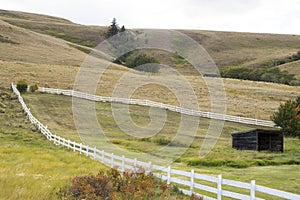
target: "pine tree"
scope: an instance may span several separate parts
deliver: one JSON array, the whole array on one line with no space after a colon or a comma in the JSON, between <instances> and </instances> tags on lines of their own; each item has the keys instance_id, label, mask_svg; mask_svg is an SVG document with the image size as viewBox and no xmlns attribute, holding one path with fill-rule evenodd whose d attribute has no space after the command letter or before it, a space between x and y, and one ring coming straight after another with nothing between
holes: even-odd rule
<instances>
[{"instance_id":1,"label":"pine tree","mask_svg":"<svg viewBox=\"0 0 300 200\"><path fill-rule=\"evenodd\" d=\"M126 31L124 24L121 28L120 32L122 32Z\"/></svg>"},{"instance_id":2,"label":"pine tree","mask_svg":"<svg viewBox=\"0 0 300 200\"><path fill-rule=\"evenodd\" d=\"M113 20L110 26L109 27L107 32L106 33L106 38L108 38L112 36L117 34L119 32L119 28L117 22L116 23L116 18L113 18Z\"/></svg>"}]
</instances>

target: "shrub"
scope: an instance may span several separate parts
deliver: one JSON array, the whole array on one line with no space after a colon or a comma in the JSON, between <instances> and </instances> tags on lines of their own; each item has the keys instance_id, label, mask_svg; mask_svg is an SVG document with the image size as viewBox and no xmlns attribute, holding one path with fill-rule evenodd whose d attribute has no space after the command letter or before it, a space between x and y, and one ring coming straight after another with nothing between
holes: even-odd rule
<instances>
[{"instance_id":1,"label":"shrub","mask_svg":"<svg viewBox=\"0 0 300 200\"><path fill-rule=\"evenodd\" d=\"M154 73L157 73L159 70L159 62L153 57L148 56L144 54L141 54L132 59L132 58L129 57L127 58L125 64L127 67L134 68L137 70L142 71ZM150 64L151 63L153 64Z\"/></svg>"},{"instance_id":2,"label":"shrub","mask_svg":"<svg viewBox=\"0 0 300 200\"><path fill-rule=\"evenodd\" d=\"M111 169L110 171L106 172L99 172L96 176L92 175L86 176L79 176L72 179L72 184L64 188L61 188L58 194L60 199L118 199L157 199L161 197L165 199L171 198L174 199L182 199L186 196L179 192L178 188L172 185L168 186L166 182L156 179L152 174L136 173L132 172L132 171L120 173L115 169ZM194 196L189 199L200 199Z\"/></svg>"},{"instance_id":3,"label":"shrub","mask_svg":"<svg viewBox=\"0 0 300 200\"><path fill-rule=\"evenodd\" d=\"M169 145L167 144L171 143L171 139L167 138L163 136L161 137L159 137L154 139L154 143L156 143L160 145Z\"/></svg>"},{"instance_id":4,"label":"shrub","mask_svg":"<svg viewBox=\"0 0 300 200\"><path fill-rule=\"evenodd\" d=\"M23 79L22 81L18 81L17 85L17 89L18 89L20 93L25 93L27 91L28 85Z\"/></svg>"},{"instance_id":5,"label":"shrub","mask_svg":"<svg viewBox=\"0 0 300 200\"><path fill-rule=\"evenodd\" d=\"M242 67L224 67L220 69L221 75L224 78L242 79L245 80L260 81L278 83L290 85L297 85L298 81L295 77L295 75L291 74L286 71L282 71L277 67L260 67L256 68Z\"/></svg>"},{"instance_id":6,"label":"shrub","mask_svg":"<svg viewBox=\"0 0 300 200\"><path fill-rule=\"evenodd\" d=\"M30 92L34 92L38 90L38 85L36 84L32 85L30 85L29 90Z\"/></svg>"}]
</instances>

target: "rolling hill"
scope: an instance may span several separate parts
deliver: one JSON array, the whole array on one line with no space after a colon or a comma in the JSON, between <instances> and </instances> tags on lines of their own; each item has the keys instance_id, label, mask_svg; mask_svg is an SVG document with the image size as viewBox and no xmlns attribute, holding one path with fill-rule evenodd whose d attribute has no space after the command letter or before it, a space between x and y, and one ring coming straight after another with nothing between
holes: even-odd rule
<instances>
[{"instance_id":1,"label":"rolling hill","mask_svg":"<svg viewBox=\"0 0 300 200\"><path fill-rule=\"evenodd\" d=\"M0 82L7 87L13 81L24 79L30 84L36 83L41 86L64 88L68 89L73 88L74 81L81 64L93 46L104 40L104 33L106 29L104 26L87 26L74 23L68 20L50 16L20 12L0 10ZM191 37L205 47L219 67L230 65L242 65L250 67L254 67L279 58L284 58L300 50L300 36L296 35L263 34L191 30L178 30ZM281 102L295 98L300 92L300 87L268 83L228 79L224 79L225 87L227 94L227 110L229 114L266 119L275 111ZM191 84L198 98L202 110L210 110L210 97L203 79L196 74L189 66L174 59L172 54L162 51L150 50L145 53L155 56L162 63L170 65L184 75ZM115 85L125 72L131 69L113 63L104 73L98 85L97 93L102 95L111 96ZM134 97L176 104L177 101L168 89L152 85L140 89L135 92ZM280 66L281 68L299 75L300 71L299 61ZM180 87L180 85L173 82L174 87ZM258 111L253 113L253 107ZM106 61L98 58L102 62Z\"/></svg>"},{"instance_id":2,"label":"rolling hill","mask_svg":"<svg viewBox=\"0 0 300 200\"><path fill-rule=\"evenodd\" d=\"M12 11L0 10L0 111L1 161L1 166L0 185L4 190L0 197L6 199L13 194L12 198L35 199L40 197L51 198L58 188L64 185L71 176L91 172L96 172L98 167L104 169L102 165L92 161L49 143L40 135L36 133L36 129L30 125L16 99L9 90L10 83L25 79L30 85L36 83L40 86L67 89L73 89L77 73L93 47L104 40L105 26L88 26L77 24L65 19L44 15ZM286 141L285 154L269 154L265 152L242 152L231 150L230 134L234 131L247 129L252 127L226 123L223 134L211 156L212 162L221 163L236 158L243 166L245 158L249 164L249 168L241 169L234 169L221 165L213 168L209 166L196 169L207 174L223 174L227 177L248 182L254 179L276 188L293 192L299 192L299 178L295 175L299 170L299 139L289 137ZM219 67L235 65L250 67L257 67L291 55L300 50L300 35L290 35L268 34L189 30L178 30L203 45ZM227 79L223 79L227 100L227 113L232 115L269 120L270 116L282 102L296 98L300 93L300 86L292 86L272 83ZM70 138L77 138L72 116L72 99L65 96L35 93L23 95L37 118L48 124L51 130ZM201 110L210 111L211 107L210 94L203 78L193 72L189 65L179 60L168 52L153 50L149 50L144 52L151 55L162 63L170 65L184 75L198 98ZM109 96L113 94L116 85L127 72L152 78L161 74L147 74L133 70L117 64L110 64L108 68L104 71L97 86L97 95ZM117 126L110 115L111 108L108 103L97 103L97 107L101 120L109 129L114 141L129 148L147 150L145 144L156 146L157 142L150 144L146 141L140 140L130 140L118 136ZM131 97L136 98L153 100L175 105L179 104L175 94L166 87L156 84L148 84L135 90ZM144 123L148 122L148 107L135 107L134 118ZM295 61L279 67L300 77L300 61ZM197 152L192 150L186 152L186 157L181 161L185 163L195 163L199 161ZM169 84L176 90L181 90L180 82L176 81L177 74L164 74L166 79L175 80ZM192 168L175 161L178 167L188 169ZM292 159L288 166L280 162L286 159ZM93 57L103 64L108 62L103 59ZM125 85L134 85L134 80L129 80ZM181 93L184 98L188 99L192 96ZM170 124L176 124L176 120L170 120ZM252 165L252 159L257 160L256 164ZM199 146L199 142L195 140L195 147ZM181 116L171 114L174 118ZM257 165L269 165L265 167ZM277 166L268 166L273 164Z\"/></svg>"},{"instance_id":3,"label":"rolling hill","mask_svg":"<svg viewBox=\"0 0 300 200\"><path fill-rule=\"evenodd\" d=\"M177 30L189 36L199 43L205 48L215 61L218 66L236 65L257 66L278 59L288 56L296 52L300 49L300 35L267 34L249 33L229 32L193 30ZM102 26L87 26L73 23L71 21L55 17L21 12L0 10L0 20L6 21L7 23L37 32L61 38L71 42L86 46L93 47L105 39L104 34L106 27Z\"/></svg>"}]
</instances>

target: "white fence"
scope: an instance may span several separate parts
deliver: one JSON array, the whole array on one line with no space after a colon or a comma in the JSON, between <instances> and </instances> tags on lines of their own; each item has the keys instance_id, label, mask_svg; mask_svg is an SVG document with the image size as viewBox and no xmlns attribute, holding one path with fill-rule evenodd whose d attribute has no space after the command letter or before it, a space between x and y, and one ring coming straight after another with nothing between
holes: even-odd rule
<instances>
[{"instance_id":1,"label":"white fence","mask_svg":"<svg viewBox=\"0 0 300 200\"><path fill-rule=\"evenodd\" d=\"M111 167L118 167L121 171L128 170L136 170L139 168L145 169L146 173L152 172L154 176L166 180L168 184L173 183L177 184L180 189L186 194L189 195L193 194L204 197L202 199L216 199L220 200L224 197L229 197L235 199L248 199L252 200L257 199L262 199L256 197L256 192L262 193L285 199L300 200L300 195L282 191L258 185L257 186L254 180L249 183L242 182L225 179L220 175L216 177L195 173L194 170L189 171L185 171L173 169L169 166L169 167L154 165L150 162L150 163L141 162L136 159L127 158L123 156L120 156L100 150L95 147L89 147L89 146L74 142L51 133L48 128L36 119L31 113L29 108L28 108L16 87L12 83L12 90L18 97L18 99L32 124L33 124L46 136L48 140L53 141L55 144L64 146L68 148L90 157L95 160L99 161ZM235 189L227 190L223 189L224 186L230 186ZM243 194L236 191L242 189L247 190L247 192ZM211 194L201 195L200 191ZM209 183L204 185L203 181Z\"/></svg>"},{"instance_id":2,"label":"white fence","mask_svg":"<svg viewBox=\"0 0 300 200\"><path fill-rule=\"evenodd\" d=\"M114 102L128 104L132 104L146 106L161 108L188 115L201 117L213 119L240 123L254 125L269 127L273 127L276 125L272 121L262 120L237 116L228 115L209 112L206 112L184 108L167 104L152 101L148 100L135 99L131 99L112 97L99 96L72 90L66 90L40 87L38 91L54 94L59 94L81 98L93 101L102 102Z\"/></svg>"}]
</instances>

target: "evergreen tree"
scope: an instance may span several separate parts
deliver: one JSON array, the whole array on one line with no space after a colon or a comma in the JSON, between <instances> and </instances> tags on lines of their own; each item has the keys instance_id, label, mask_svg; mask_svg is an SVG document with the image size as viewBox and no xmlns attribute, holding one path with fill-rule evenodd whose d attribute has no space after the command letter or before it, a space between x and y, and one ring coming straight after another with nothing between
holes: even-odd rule
<instances>
[{"instance_id":1,"label":"evergreen tree","mask_svg":"<svg viewBox=\"0 0 300 200\"><path fill-rule=\"evenodd\" d=\"M277 112L274 113L271 117L271 119L276 125L281 127L283 131L286 136L298 136L300 139L300 119L297 115L297 109L296 111L297 105L297 101L299 101L299 99L298 99L295 101L288 100L285 104L281 104Z\"/></svg>"},{"instance_id":2,"label":"evergreen tree","mask_svg":"<svg viewBox=\"0 0 300 200\"><path fill-rule=\"evenodd\" d=\"M124 24L121 28L120 32L124 32L126 30Z\"/></svg>"},{"instance_id":3,"label":"evergreen tree","mask_svg":"<svg viewBox=\"0 0 300 200\"><path fill-rule=\"evenodd\" d=\"M117 22L116 23L116 18L113 18L113 21L112 21L110 26L109 27L107 32L106 33L106 38L108 38L112 36L117 34L119 32L119 28Z\"/></svg>"}]
</instances>

